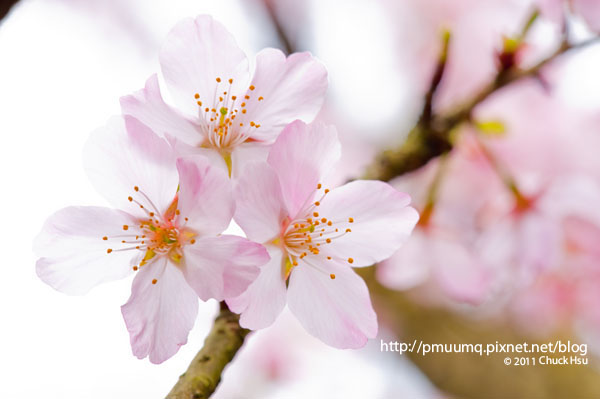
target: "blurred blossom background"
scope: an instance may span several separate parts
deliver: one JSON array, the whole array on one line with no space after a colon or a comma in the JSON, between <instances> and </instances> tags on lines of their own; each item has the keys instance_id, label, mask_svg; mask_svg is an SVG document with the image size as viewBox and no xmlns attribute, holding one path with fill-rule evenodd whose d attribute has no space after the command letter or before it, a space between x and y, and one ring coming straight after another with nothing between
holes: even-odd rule
<instances>
[{"instance_id":1,"label":"blurred blossom background","mask_svg":"<svg viewBox=\"0 0 600 399\"><path fill-rule=\"evenodd\" d=\"M3 227L0 231L4 258L0 283L2 322L0 333L0 396L4 398L159 398L167 393L201 346L218 306L212 302L203 304L186 346L159 367L133 357L119 307L129 297L129 280L100 286L84 297L67 297L37 279L31 244L46 217L63 206L104 204L87 180L81 165L81 150L89 133L119 111L119 97L139 89L158 68L158 50L168 31L182 18L207 13L222 22L250 57L263 47L278 47L285 51L310 51L328 67L330 83L327 100L319 119L336 125L343 145L343 157L333 176L340 182L361 176L380 150L400 145L419 117L442 47L444 30L451 33L446 69L432 108L438 114L454 109L495 79L507 40L518 36L534 9L541 11L514 56L518 67L528 68L556 51L566 31L573 44L593 37L600 29L600 2L593 0L347 0L243 0L202 1L180 0L21 0L0 22L0 113ZM595 44L563 54L531 78L523 79L493 94L475 109L469 120L452 131L453 150L413 172L393 179L392 184L411 195L422 219L405 247L388 261L361 274L368 280L380 324L380 335L361 350L333 350L307 334L294 318L285 313L272 327L252 334L225 372L215 398L322 398L559 397L600 397L600 383L597 357L600 352L600 61L600 45ZM559 338L589 345L589 366L506 367L500 357L459 354L412 356L380 351L380 339L437 343L545 342Z\"/></svg>"}]
</instances>

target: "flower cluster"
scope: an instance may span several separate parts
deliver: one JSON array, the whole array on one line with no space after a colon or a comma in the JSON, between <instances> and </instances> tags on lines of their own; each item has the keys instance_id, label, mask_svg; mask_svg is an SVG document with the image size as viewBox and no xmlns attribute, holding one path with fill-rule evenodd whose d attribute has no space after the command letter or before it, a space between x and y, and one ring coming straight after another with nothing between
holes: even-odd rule
<instances>
[{"instance_id":1,"label":"flower cluster","mask_svg":"<svg viewBox=\"0 0 600 399\"><path fill-rule=\"evenodd\" d=\"M377 334L377 323L366 285L351 267L367 266L391 256L406 240L419 218L409 205L410 197L379 181L356 181L337 188L326 186L327 176L341 153L335 127L309 123L321 108L327 86L327 74L323 65L306 52L287 56L275 49L266 49L257 54L254 75L249 75L247 58L223 26L206 15L180 22L169 35L160 53L160 66L165 85L161 88L157 74L150 77L142 90L121 99L122 113L92 134L84 151L85 169L95 187L113 207L67 207L55 213L46 222L34 245L38 257L37 274L43 281L66 294L84 294L95 285L134 274L130 299L121 307L135 356L159 363L171 358L186 341L198 311L198 299L224 301L240 315L241 326L257 330L271 325L287 303L306 330L329 345L340 348L359 348ZM233 218L243 228L247 238L223 234Z\"/></svg>"},{"instance_id":2,"label":"flower cluster","mask_svg":"<svg viewBox=\"0 0 600 399\"><path fill-rule=\"evenodd\" d=\"M597 305L600 276L600 222L598 173L600 166L595 149L597 145L597 115L584 111L568 110L560 99L551 98L532 84L500 96L477 113L478 118L495 118L505 131L487 135L482 122L477 129L464 128L450 155L396 181L397 187L415 193L415 206L421 207L421 218L415 231L402 250L378 267L378 279L388 287L398 289L414 288L415 297L456 308L456 303L476 305L470 309L484 315L497 316L501 310L520 327L530 333L548 334L563 328L572 328L582 333L597 335L600 330L600 316ZM523 115L525 106L529 113Z\"/></svg>"}]
</instances>

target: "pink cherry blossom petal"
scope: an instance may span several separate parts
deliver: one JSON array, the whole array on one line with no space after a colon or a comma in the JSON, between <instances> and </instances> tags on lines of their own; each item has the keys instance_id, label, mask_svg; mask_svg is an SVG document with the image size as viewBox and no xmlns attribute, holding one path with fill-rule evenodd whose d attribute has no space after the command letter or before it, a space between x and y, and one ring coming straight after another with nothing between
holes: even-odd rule
<instances>
[{"instance_id":1,"label":"pink cherry blossom petal","mask_svg":"<svg viewBox=\"0 0 600 399\"><path fill-rule=\"evenodd\" d=\"M252 137L262 141L272 142L286 125L296 119L311 122L319 111L323 103L328 84L326 68L308 52L291 54L288 58L278 49L268 48L259 52L256 57L256 67L252 81L253 90L249 90L246 94L261 101L248 101L247 116L242 121L253 121L261 126L252 133Z\"/></svg>"},{"instance_id":2,"label":"pink cherry blossom petal","mask_svg":"<svg viewBox=\"0 0 600 399\"><path fill-rule=\"evenodd\" d=\"M376 315L372 307L367 287L363 280L349 267L334 261L318 265L319 269L300 261L291 273L288 296L288 305L291 311L309 333L331 346L342 349L363 347L366 343L368 338L375 338L378 328Z\"/></svg>"},{"instance_id":3,"label":"pink cherry blossom petal","mask_svg":"<svg viewBox=\"0 0 600 399\"><path fill-rule=\"evenodd\" d=\"M191 145L195 145L199 144L203 141L204 137L201 133L201 127L195 126L192 122L188 120L175 109L171 107L164 102L160 92L157 75L155 74L148 79L144 88L130 95L120 98L122 113L133 117L151 129L157 134L162 137L171 136Z\"/></svg>"},{"instance_id":4,"label":"pink cherry blossom petal","mask_svg":"<svg viewBox=\"0 0 600 399\"><path fill-rule=\"evenodd\" d=\"M208 159L211 166L221 169L226 173L230 172L221 152L214 148L210 148L198 147L190 145L167 134L166 138L169 143L178 157L182 158L202 156Z\"/></svg>"},{"instance_id":5,"label":"pink cherry blossom petal","mask_svg":"<svg viewBox=\"0 0 600 399\"><path fill-rule=\"evenodd\" d=\"M84 149L84 165L90 179L97 190L101 194L116 208L122 209L135 215L146 216L139 206L143 205L148 211L159 213L165 210L171 203L177 191L179 177L175 166L175 155L167 142L157 136L147 127L132 117L115 117L110 119L106 127L99 129L92 133Z\"/></svg>"},{"instance_id":6,"label":"pink cherry blossom petal","mask_svg":"<svg viewBox=\"0 0 600 399\"><path fill-rule=\"evenodd\" d=\"M422 284L431 277L430 252L426 249L428 238L418 228L407 241L404 246L388 259L380 263L376 268L376 272L377 280L383 285L391 289L400 290L406 290Z\"/></svg>"},{"instance_id":7,"label":"pink cherry blossom petal","mask_svg":"<svg viewBox=\"0 0 600 399\"><path fill-rule=\"evenodd\" d=\"M352 258L352 266L368 266L390 257L407 239L418 221L418 213L409 206L410 196L398 191L388 184L380 181L355 181L334 189L326 195L318 208L319 216L326 218L334 223L338 228L340 237L332 238L331 244L321 245L320 250L322 254L345 260Z\"/></svg>"},{"instance_id":8,"label":"pink cherry blossom petal","mask_svg":"<svg viewBox=\"0 0 600 399\"><path fill-rule=\"evenodd\" d=\"M259 242L266 242L275 238L280 234L283 222L287 216L277 173L267 164L263 162L255 162L248 165L245 171L238 181L235 191L236 205L235 220L244 231L249 239Z\"/></svg>"},{"instance_id":9,"label":"pink cherry blossom petal","mask_svg":"<svg viewBox=\"0 0 600 399\"><path fill-rule=\"evenodd\" d=\"M490 273L482 265L480 261L463 246L456 242L452 242L440 239L433 242L434 260L435 272L432 274L440 286L448 296L457 301L470 303L476 305L484 301L490 289L491 277Z\"/></svg>"},{"instance_id":10,"label":"pink cherry blossom petal","mask_svg":"<svg viewBox=\"0 0 600 399\"><path fill-rule=\"evenodd\" d=\"M266 247L271 258L269 262L261 267L260 274L244 293L237 297L225 300L232 312L241 313L240 320L240 326L254 330L268 327L275 321L285 306L286 302L286 287L284 279L282 261L283 257L283 253L280 248L272 245L267 245Z\"/></svg>"},{"instance_id":11,"label":"pink cherry blossom petal","mask_svg":"<svg viewBox=\"0 0 600 399\"><path fill-rule=\"evenodd\" d=\"M263 143L248 142L237 146L231 151L232 167L232 171L231 175L234 180L238 179L243 173L247 169L251 168L250 163L261 161L266 162L271 146Z\"/></svg>"},{"instance_id":12,"label":"pink cherry blossom petal","mask_svg":"<svg viewBox=\"0 0 600 399\"><path fill-rule=\"evenodd\" d=\"M220 23L205 15L201 15L194 19L189 18L181 21L170 32L160 52L159 58L162 72L169 91L178 107L190 115L197 115L199 108L197 104L197 100L213 105L214 97L221 95L224 90L230 93L243 93L249 80L248 63L246 56L237 45L234 38ZM233 85L229 86L228 79L233 79ZM194 98L196 93L199 94L198 99ZM222 82L217 82L218 77Z\"/></svg>"},{"instance_id":13,"label":"pink cherry blossom petal","mask_svg":"<svg viewBox=\"0 0 600 399\"><path fill-rule=\"evenodd\" d=\"M301 209L312 201L318 184L327 172L329 172L340 156L341 148L335 128L320 123L308 125L298 120L287 125L272 147L267 161L278 173L281 184L283 197L290 215L294 218Z\"/></svg>"},{"instance_id":14,"label":"pink cherry blossom petal","mask_svg":"<svg viewBox=\"0 0 600 399\"><path fill-rule=\"evenodd\" d=\"M227 235L216 237L207 237L196 240L196 243L185 246L185 267L182 269L187 282L195 291L200 298L205 301L211 298L221 300L242 294L260 273L259 267L268 262L269 258L267 251L263 246L240 237Z\"/></svg>"},{"instance_id":15,"label":"pink cherry blossom petal","mask_svg":"<svg viewBox=\"0 0 600 399\"><path fill-rule=\"evenodd\" d=\"M93 287L101 283L120 279L128 275L132 270L130 263L133 255L131 251L106 253L112 245L102 237L123 234L122 226L133 223L133 218L125 212L99 207L69 207L60 210L48 218L34 243L34 251L39 258L36 265L36 271L41 280L60 291L72 295L79 295L87 293Z\"/></svg>"},{"instance_id":16,"label":"pink cherry blossom petal","mask_svg":"<svg viewBox=\"0 0 600 399\"><path fill-rule=\"evenodd\" d=\"M175 354L181 346L186 343L188 334L194 324L198 309L198 299L191 287L187 284L181 271L173 265L168 263L166 257L160 257L156 261L142 267L135 277L132 287L132 293L126 304L122 306L122 312L130 337L133 354L140 359L148 356L151 362L157 364L166 360Z\"/></svg>"},{"instance_id":17,"label":"pink cherry blossom petal","mask_svg":"<svg viewBox=\"0 0 600 399\"><path fill-rule=\"evenodd\" d=\"M233 216L235 206L232 195L231 181L223 170L211 166L208 159L203 157L177 159L177 168L180 178L180 185L178 205L182 218L188 218L185 225L201 235L217 235L227 228Z\"/></svg>"}]
</instances>

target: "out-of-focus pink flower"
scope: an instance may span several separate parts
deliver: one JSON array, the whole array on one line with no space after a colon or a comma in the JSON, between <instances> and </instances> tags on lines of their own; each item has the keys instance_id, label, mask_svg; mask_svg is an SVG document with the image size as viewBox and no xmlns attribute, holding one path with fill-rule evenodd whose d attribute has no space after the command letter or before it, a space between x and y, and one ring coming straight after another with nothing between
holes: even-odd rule
<instances>
[{"instance_id":1,"label":"out-of-focus pink flower","mask_svg":"<svg viewBox=\"0 0 600 399\"><path fill-rule=\"evenodd\" d=\"M171 107L163 101L156 74L149 78L144 89L121 99L122 113L135 117L164 137L171 137L180 142L180 151L201 153L220 165L236 172L245 160L262 156L266 157L268 149L285 125L295 119L310 121L316 116L323 102L327 86L327 73L323 65L307 53L296 53L287 57L279 50L267 48L257 54L255 70L251 80L248 68L248 60L231 35L224 27L208 15L181 21L169 34L160 52L160 64L168 92L176 107Z\"/></svg>"},{"instance_id":2,"label":"out-of-focus pink flower","mask_svg":"<svg viewBox=\"0 0 600 399\"><path fill-rule=\"evenodd\" d=\"M234 205L230 181L222 170L210 166L204 157L177 159L170 145L136 120L127 117L112 119L107 126L93 133L85 150L86 169L94 185L116 209L97 207L68 207L57 212L47 220L34 245L38 257L37 274L42 280L56 289L69 294L83 294L99 283L122 278L137 270L131 296L122 311L130 336L134 355L140 358L148 356L153 363L160 363L172 356L187 340L187 336L194 323L198 307L198 298L220 300L242 293L259 273L259 266L269 261L265 248L240 237L219 235L228 225L233 215Z\"/></svg>"},{"instance_id":3,"label":"out-of-focus pink flower","mask_svg":"<svg viewBox=\"0 0 600 399\"><path fill-rule=\"evenodd\" d=\"M552 22L557 24L562 28L564 25L566 17L565 12L569 9L576 15L581 17L590 29L597 32L600 31L600 3L595 0L537 0L537 4L542 12L543 16Z\"/></svg>"},{"instance_id":4,"label":"out-of-focus pink flower","mask_svg":"<svg viewBox=\"0 0 600 399\"><path fill-rule=\"evenodd\" d=\"M393 185L403 191L411 192L413 203L421 207L421 218L415 230L401 251L379 265L377 269L378 280L389 288L403 290L416 288L415 298L429 303L440 302L451 306L457 302L479 304L490 297L493 286L494 272L480 258L478 252L481 215L479 211L489 197L493 197L504 189L470 135L465 135L456 143L453 151L444 162L434 161L422 169L394 180ZM438 179L434 198L428 198L433 184Z\"/></svg>"},{"instance_id":5,"label":"out-of-focus pink flower","mask_svg":"<svg viewBox=\"0 0 600 399\"><path fill-rule=\"evenodd\" d=\"M574 13L582 17L590 29L596 32L600 32L600 3L595 0L571 0L571 5Z\"/></svg>"},{"instance_id":6,"label":"out-of-focus pink flower","mask_svg":"<svg viewBox=\"0 0 600 399\"><path fill-rule=\"evenodd\" d=\"M402 63L409 63L406 67L410 76L416 78L423 94L429 87L432 75L437 65L444 29L452 33L444 78L440 85L434 106L439 109L450 107L467 98L487 84L495 76L498 66L497 54L502 48L504 38L516 35L527 18L532 1L506 0L490 0L485 2L474 0L451 1L441 0L409 0L405 1L385 1L384 6L389 9L387 15L391 20L398 37L405 38L399 41L398 53L402 55Z\"/></svg>"},{"instance_id":7,"label":"out-of-focus pink flower","mask_svg":"<svg viewBox=\"0 0 600 399\"><path fill-rule=\"evenodd\" d=\"M237 207L235 219L250 239L266 244L271 260L248 290L238 297L227 301L233 311L241 313L240 323L246 328L259 329L271 325L281 312L286 303L307 331L329 345L340 348L356 348L362 346L377 333L377 322L364 281L350 267L371 265L392 255L408 237L418 219L416 211L408 206L411 197L396 190L386 183L375 181L355 181L329 191L321 181L339 157L340 145L334 128L319 124L308 126L299 120L286 127L271 149L267 163L261 162L251 164L240 178L236 190ZM289 288L285 285L289 277Z\"/></svg>"},{"instance_id":8,"label":"out-of-focus pink flower","mask_svg":"<svg viewBox=\"0 0 600 399\"><path fill-rule=\"evenodd\" d=\"M433 226L427 228L417 228L402 249L389 259L381 263L377 269L377 278L384 285L392 289L404 290L424 285L430 286L452 301L479 304L489 297L490 281L490 274L478 259L475 252L459 241L463 238L459 234L441 231Z\"/></svg>"},{"instance_id":9,"label":"out-of-focus pink flower","mask_svg":"<svg viewBox=\"0 0 600 399\"><path fill-rule=\"evenodd\" d=\"M600 328L600 316L594 301L599 299L597 285L600 281L600 212L596 206L600 199L600 186L590 177L571 176L557 178L532 204L532 209L521 215L516 215L509 223L513 224L512 229L502 229L503 233L496 237L496 243L504 242L504 251L495 253L494 259L498 262L497 266L518 265L507 282L507 291L512 293L511 305L512 311L527 329L533 319L538 332L547 332L566 323L581 322L594 329ZM501 253L510 254L509 259Z\"/></svg>"}]
</instances>

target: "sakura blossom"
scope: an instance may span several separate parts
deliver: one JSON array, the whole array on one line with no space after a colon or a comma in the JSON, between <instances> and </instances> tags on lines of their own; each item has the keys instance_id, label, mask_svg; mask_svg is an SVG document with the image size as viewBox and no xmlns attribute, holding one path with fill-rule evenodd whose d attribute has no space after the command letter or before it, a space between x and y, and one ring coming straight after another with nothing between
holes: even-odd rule
<instances>
[{"instance_id":1,"label":"sakura blossom","mask_svg":"<svg viewBox=\"0 0 600 399\"><path fill-rule=\"evenodd\" d=\"M212 298L218 300L241 294L259 273L259 267L269 260L268 254L262 246L240 237L219 234L226 229L234 213L234 204L230 182L225 172L210 165L204 157L177 158L170 145L136 119L115 117L91 135L85 150L85 166L91 180L98 191L106 197L114 209L94 206L67 207L50 216L34 243L35 253L40 257L36 265L37 274L46 283L65 294L82 295L98 284L135 274L130 298L121 308L130 337L133 354L139 358L149 357L151 363L161 363L175 354L186 341L198 312L198 298L204 301Z\"/></svg>"},{"instance_id":2,"label":"sakura blossom","mask_svg":"<svg viewBox=\"0 0 600 399\"><path fill-rule=\"evenodd\" d=\"M453 153L393 182L397 189L411 193L414 205L419 210L421 217L414 231L402 249L388 259L379 264L376 271L378 281L384 286L397 290L411 290L415 300L424 301L428 304L440 304L454 308L460 305L478 306L493 297L496 271L485 262L479 252L479 230L482 217L481 210L489 199L504 193L505 188L497 178L471 135L465 134L456 143Z\"/></svg>"},{"instance_id":3,"label":"sakura blossom","mask_svg":"<svg viewBox=\"0 0 600 399\"><path fill-rule=\"evenodd\" d=\"M249 165L240 177L235 190L237 206L234 218L250 239L264 244L272 258L261 270L259 277L239 297L226 299L233 312L241 313L240 324L249 329L260 329L271 325L282 311L286 304L307 331L327 344L339 348L359 348L377 334L377 321L365 282L353 271L351 267L369 266L392 255L408 237L418 220L418 213L409 206L411 197L380 181L355 181L333 189L328 189L323 180L340 156L340 146L335 128L322 124L307 125L301 121L295 121L286 127L271 148L267 162L255 162Z\"/></svg>"},{"instance_id":4,"label":"sakura blossom","mask_svg":"<svg viewBox=\"0 0 600 399\"><path fill-rule=\"evenodd\" d=\"M237 175L242 163L250 159L264 159L271 144L286 124L296 119L310 122L320 110L328 84L326 68L308 52L294 53L287 57L278 49L266 48L257 54L253 75L249 71L247 57L237 45L231 34L218 22L205 15L180 21L170 32L160 52L160 65L167 92L174 105L169 105L163 100L157 75L152 75L147 81L144 89L121 99L122 113L135 117L160 135L177 141L180 153L201 153L208 157L217 165L229 169L230 174Z\"/></svg>"}]
</instances>

